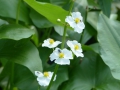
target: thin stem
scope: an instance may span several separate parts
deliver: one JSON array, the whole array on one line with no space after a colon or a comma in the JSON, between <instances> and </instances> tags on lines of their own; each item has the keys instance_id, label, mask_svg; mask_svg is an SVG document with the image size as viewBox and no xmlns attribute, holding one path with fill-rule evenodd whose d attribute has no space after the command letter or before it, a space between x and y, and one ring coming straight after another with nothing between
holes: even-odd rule
<instances>
[{"instance_id":1,"label":"thin stem","mask_svg":"<svg viewBox=\"0 0 120 90\"><path fill-rule=\"evenodd\" d=\"M11 67L12 65L11 70L11 76L10 79L11 77L10 82L10 90L13 90L13 86L14 76L14 62L12 62L12 63Z\"/></svg>"},{"instance_id":2,"label":"thin stem","mask_svg":"<svg viewBox=\"0 0 120 90\"><path fill-rule=\"evenodd\" d=\"M16 19L16 24L20 23L18 22L19 16L19 12L21 1L22 0L19 0L17 8Z\"/></svg>"},{"instance_id":3,"label":"thin stem","mask_svg":"<svg viewBox=\"0 0 120 90\"><path fill-rule=\"evenodd\" d=\"M61 49L63 49L65 44L66 35L67 29L67 24L66 22L64 29L64 31L62 39Z\"/></svg>"},{"instance_id":4,"label":"thin stem","mask_svg":"<svg viewBox=\"0 0 120 90\"><path fill-rule=\"evenodd\" d=\"M85 17L84 21L85 25L86 25L88 12L88 7L86 7ZM81 34L81 37L79 42L81 43L82 41L83 36L85 28Z\"/></svg>"},{"instance_id":5,"label":"thin stem","mask_svg":"<svg viewBox=\"0 0 120 90\"><path fill-rule=\"evenodd\" d=\"M49 85L46 90L49 90L51 86L56 73L57 73L59 67L58 63L55 67L53 75Z\"/></svg>"}]
</instances>

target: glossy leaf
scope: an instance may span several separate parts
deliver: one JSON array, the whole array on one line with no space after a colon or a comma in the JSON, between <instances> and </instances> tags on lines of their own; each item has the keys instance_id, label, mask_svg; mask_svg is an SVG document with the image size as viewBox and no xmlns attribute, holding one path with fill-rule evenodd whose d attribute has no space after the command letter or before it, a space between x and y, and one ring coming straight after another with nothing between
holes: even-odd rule
<instances>
[{"instance_id":1,"label":"glossy leaf","mask_svg":"<svg viewBox=\"0 0 120 90\"><path fill-rule=\"evenodd\" d=\"M108 17L110 17L110 12L111 14L110 10L111 12L111 1L113 0L98 0L100 6L104 14Z\"/></svg>"},{"instance_id":2,"label":"glossy leaf","mask_svg":"<svg viewBox=\"0 0 120 90\"><path fill-rule=\"evenodd\" d=\"M16 16L18 4L19 0L8 0L10 1L6 0L0 0L0 16L4 17L8 17L11 18L16 19ZM28 11L23 2L22 2L20 6L19 16L19 20L25 22L25 23L29 23L28 12ZM21 1L22 1L23 0L21 0Z\"/></svg>"},{"instance_id":3,"label":"glossy leaf","mask_svg":"<svg viewBox=\"0 0 120 90\"><path fill-rule=\"evenodd\" d=\"M24 66L20 65L15 63L14 66L14 75L13 79L14 87L16 87L21 90L26 90L26 88L30 90L33 90L38 88L38 83L37 82L34 74L30 72L30 70ZM8 77L9 80L10 78L12 66L12 62L10 61L8 61L5 66L1 73L0 78L0 80L7 82L5 80L7 79L4 79Z\"/></svg>"},{"instance_id":4,"label":"glossy leaf","mask_svg":"<svg viewBox=\"0 0 120 90\"><path fill-rule=\"evenodd\" d=\"M10 25L4 25L0 27L0 39L9 39L18 40L26 38L28 38L34 34L36 32L34 30L26 28L26 27L20 25L14 24Z\"/></svg>"},{"instance_id":5,"label":"glossy leaf","mask_svg":"<svg viewBox=\"0 0 120 90\"><path fill-rule=\"evenodd\" d=\"M30 41L24 40L19 41L7 40L0 40L0 59L5 59L13 61L16 63L20 64L26 67L32 72L34 73L35 69L36 70L42 71L42 65L41 60L39 56L39 54L36 48Z\"/></svg>"},{"instance_id":6,"label":"glossy leaf","mask_svg":"<svg viewBox=\"0 0 120 90\"><path fill-rule=\"evenodd\" d=\"M39 28L46 28L54 26L53 25L52 23L48 21L45 17L41 15L37 12L33 10L31 10L30 15L30 17L34 24Z\"/></svg>"},{"instance_id":7,"label":"glossy leaf","mask_svg":"<svg viewBox=\"0 0 120 90\"><path fill-rule=\"evenodd\" d=\"M69 13L60 7L55 5L53 5L49 3L38 2L34 0L24 0L27 4L37 11L37 12L45 17L51 22L54 24L63 25L61 23L57 22L58 17L60 19L61 19L62 22L66 21L64 20L66 16L66 15Z\"/></svg>"},{"instance_id":8,"label":"glossy leaf","mask_svg":"<svg viewBox=\"0 0 120 90\"><path fill-rule=\"evenodd\" d=\"M112 74L114 77L115 78L120 80L120 59L119 61L120 55L119 56L120 50L120 41L119 37L120 33L120 27L119 29L120 23L113 21L108 19L105 15L101 13L99 16L99 19L97 27L98 33L98 41L100 44L101 49L100 52L102 54L100 54L105 63L110 67ZM114 24L112 23L114 22Z\"/></svg>"},{"instance_id":9,"label":"glossy leaf","mask_svg":"<svg viewBox=\"0 0 120 90\"><path fill-rule=\"evenodd\" d=\"M98 55L92 52L86 52L84 57L81 63L80 64L79 60L78 61L79 63L75 64L75 66L71 66L71 70L69 74L70 76L68 81L64 83L61 87L62 89L60 90L119 90L120 86L120 81L117 80L112 77L109 67L108 68L106 64L105 66L105 64Z\"/></svg>"}]
</instances>

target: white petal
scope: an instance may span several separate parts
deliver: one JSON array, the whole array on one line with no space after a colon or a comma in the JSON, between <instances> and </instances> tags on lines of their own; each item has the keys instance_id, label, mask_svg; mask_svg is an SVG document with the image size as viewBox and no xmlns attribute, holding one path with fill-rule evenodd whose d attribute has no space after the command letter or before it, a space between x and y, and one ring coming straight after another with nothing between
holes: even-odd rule
<instances>
[{"instance_id":1,"label":"white petal","mask_svg":"<svg viewBox=\"0 0 120 90\"><path fill-rule=\"evenodd\" d=\"M84 23L82 22L81 22L77 24L78 27L82 29L86 28L85 27Z\"/></svg>"},{"instance_id":2,"label":"white petal","mask_svg":"<svg viewBox=\"0 0 120 90\"><path fill-rule=\"evenodd\" d=\"M62 65L70 65L70 60L68 59L57 59L56 58L55 63Z\"/></svg>"},{"instance_id":3,"label":"white petal","mask_svg":"<svg viewBox=\"0 0 120 90\"><path fill-rule=\"evenodd\" d=\"M62 50L65 55L64 58L67 59L73 59L72 52L66 49L64 49Z\"/></svg>"},{"instance_id":4,"label":"white petal","mask_svg":"<svg viewBox=\"0 0 120 90\"><path fill-rule=\"evenodd\" d=\"M73 52L77 57L84 57L83 52L82 54L81 49L80 51L78 50L75 51L74 49Z\"/></svg>"},{"instance_id":5,"label":"white petal","mask_svg":"<svg viewBox=\"0 0 120 90\"><path fill-rule=\"evenodd\" d=\"M39 77L37 78L39 85L44 86L48 86L50 82L50 79L44 78L46 77L41 77L40 79Z\"/></svg>"},{"instance_id":6,"label":"white petal","mask_svg":"<svg viewBox=\"0 0 120 90\"><path fill-rule=\"evenodd\" d=\"M53 74L53 72L47 72L49 73L49 77L48 77L51 81ZM56 74L53 80L54 82L56 79Z\"/></svg>"},{"instance_id":7,"label":"white petal","mask_svg":"<svg viewBox=\"0 0 120 90\"><path fill-rule=\"evenodd\" d=\"M59 41L55 41L52 46L53 48L59 45L60 44L62 43Z\"/></svg>"},{"instance_id":8,"label":"white petal","mask_svg":"<svg viewBox=\"0 0 120 90\"><path fill-rule=\"evenodd\" d=\"M82 33L83 29L80 28L76 26L74 29L74 31L78 33Z\"/></svg>"},{"instance_id":9,"label":"white petal","mask_svg":"<svg viewBox=\"0 0 120 90\"><path fill-rule=\"evenodd\" d=\"M65 22L67 22L73 29L75 25L75 24L74 20L71 16L67 16L65 20Z\"/></svg>"},{"instance_id":10,"label":"white petal","mask_svg":"<svg viewBox=\"0 0 120 90\"><path fill-rule=\"evenodd\" d=\"M81 14L80 12L72 12L71 16L72 14L72 17L77 18L82 15Z\"/></svg>"},{"instance_id":11,"label":"white petal","mask_svg":"<svg viewBox=\"0 0 120 90\"><path fill-rule=\"evenodd\" d=\"M47 47L49 44L48 40L44 40L44 44L43 42L42 47Z\"/></svg>"},{"instance_id":12,"label":"white petal","mask_svg":"<svg viewBox=\"0 0 120 90\"><path fill-rule=\"evenodd\" d=\"M74 46L72 42L73 41L68 40L67 43L67 44L70 48L74 48Z\"/></svg>"},{"instance_id":13,"label":"white petal","mask_svg":"<svg viewBox=\"0 0 120 90\"><path fill-rule=\"evenodd\" d=\"M37 71L35 71L35 75L39 77L43 77L43 74L41 72Z\"/></svg>"},{"instance_id":14,"label":"white petal","mask_svg":"<svg viewBox=\"0 0 120 90\"><path fill-rule=\"evenodd\" d=\"M50 60L52 61L59 58L59 54L58 50L61 50L58 48L56 48L50 56Z\"/></svg>"}]
</instances>

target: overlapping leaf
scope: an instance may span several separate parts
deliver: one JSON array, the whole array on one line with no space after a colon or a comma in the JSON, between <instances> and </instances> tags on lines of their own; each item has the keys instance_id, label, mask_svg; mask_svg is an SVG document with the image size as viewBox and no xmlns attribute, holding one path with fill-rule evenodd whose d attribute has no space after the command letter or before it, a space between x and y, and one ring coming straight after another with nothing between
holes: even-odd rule
<instances>
[{"instance_id":1,"label":"overlapping leaf","mask_svg":"<svg viewBox=\"0 0 120 90\"><path fill-rule=\"evenodd\" d=\"M119 22L113 21L109 19L103 14L102 13L99 15L99 19L97 27L98 33L98 40L100 44L101 49L100 52L102 54L100 54L105 63L110 67L112 74L114 77L115 78L120 80L120 54L119 56L120 52L120 37L119 39L120 33L120 27L119 29L120 24Z\"/></svg>"}]
</instances>

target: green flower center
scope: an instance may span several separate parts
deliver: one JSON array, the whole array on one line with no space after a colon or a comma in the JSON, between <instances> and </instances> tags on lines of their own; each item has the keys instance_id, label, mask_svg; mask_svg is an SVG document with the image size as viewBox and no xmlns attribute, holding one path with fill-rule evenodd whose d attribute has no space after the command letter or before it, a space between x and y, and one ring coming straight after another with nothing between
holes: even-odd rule
<instances>
[{"instance_id":1,"label":"green flower center","mask_svg":"<svg viewBox=\"0 0 120 90\"><path fill-rule=\"evenodd\" d=\"M75 20L74 20L77 25L81 20L79 18L75 18Z\"/></svg>"},{"instance_id":2,"label":"green flower center","mask_svg":"<svg viewBox=\"0 0 120 90\"><path fill-rule=\"evenodd\" d=\"M74 45L74 49L77 50L79 49L79 46L78 45Z\"/></svg>"},{"instance_id":3,"label":"green flower center","mask_svg":"<svg viewBox=\"0 0 120 90\"><path fill-rule=\"evenodd\" d=\"M50 39L49 42L51 44L53 44L55 41L52 39Z\"/></svg>"},{"instance_id":4,"label":"green flower center","mask_svg":"<svg viewBox=\"0 0 120 90\"><path fill-rule=\"evenodd\" d=\"M64 53L59 53L59 58L64 58Z\"/></svg>"},{"instance_id":5,"label":"green flower center","mask_svg":"<svg viewBox=\"0 0 120 90\"><path fill-rule=\"evenodd\" d=\"M44 72L44 77L48 77L49 75L49 73L48 72Z\"/></svg>"}]
</instances>

